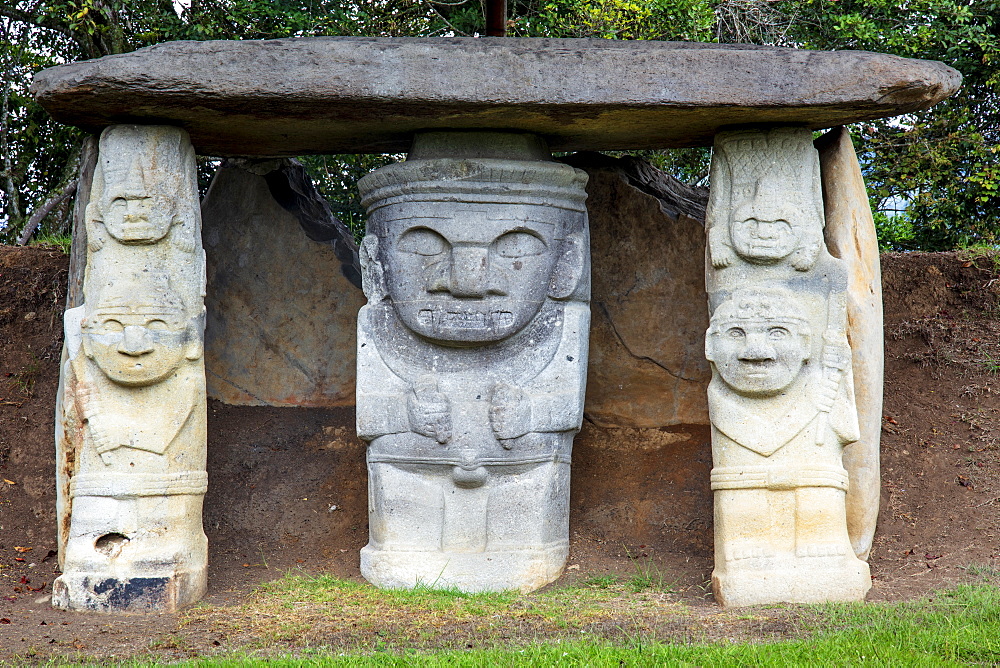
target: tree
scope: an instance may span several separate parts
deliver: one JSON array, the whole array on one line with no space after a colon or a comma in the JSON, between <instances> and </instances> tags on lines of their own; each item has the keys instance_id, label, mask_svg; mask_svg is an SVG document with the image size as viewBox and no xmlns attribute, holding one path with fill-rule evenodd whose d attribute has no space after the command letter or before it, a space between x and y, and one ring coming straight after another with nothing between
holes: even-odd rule
<instances>
[{"instance_id":1,"label":"tree","mask_svg":"<svg viewBox=\"0 0 1000 668\"><path fill-rule=\"evenodd\" d=\"M896 119L857 124L853 130L875 212L882 228L880 236L887 247L939 250L980 243L993 245L1000 242L1000 0L910 0L906 3L883 0L812 0L808 2L779 2L778 6L794 18L788 33L790 38L807 48L872 50L909 57L940 60L962 72L964 79L960 92L932 109Z\"/></svg>"},{"instance_id":2,"label":"tree","mask_svg":"<svg viewBox=\"0 0 1000 668\"><path fill-rule=\"evenodd\" d=\"M959 94L933 109L895 120L859 124L852 129L884 238L890 246L933 249L1000 241L1000 0L643 0L508 0L508 34L523 37L584 37L742 42L824 49L864 49L945 61L963 73L966 82ZM172 0L0 0L0 57L4 74L0 113L0 227L0 240L13 240L30 215L68 185L75 169L74 150L82 136L75 130L54 124L26 93L32 73L60 62L97 57L176 39L253 39L317 35L419 36L480 34L483 26L482 0L353 0L350 4L326 0L194 0L178 13ZM357 225L363 216L353 182L358 175L392 160L393 156L315 156L302 159L341 216ZM710 153L706 148L644 153L656 164L690 183L705 181ZM65 230L69 207L64 202L47 217L43 230Z\"/></svg>"},{"instance_id":3,"label":"tree","mask_svg":"<svg viewBox=\"0 0 1000 668\"><path fill-rule=\"evenodd\" d=\"M185 8L168 0L15 0L12 4L0 3L0 63L3 75L0 103L0 151L4 157L0 177L0 241L13 242L33 213L65 189L75 175L82 134L77 130L54 123L27 92L33 73L60 63L126 52L161 42L180 39L260 39L296 36L358 34L392 36L443 33L448 29L429 3L404 0L360 0L348 4L324 0L298 2L291 0L194 0ZM67 232L71 206L65 200L45 218L43 231ZM386 160L374 157L360 163L377 166ZM357 165L357 158L343 160L345 165ZM335 174L331 171L315 171L318 176ZM344 176L356 174L357 168L347 170Z\"/></svg>"}]
</instances>

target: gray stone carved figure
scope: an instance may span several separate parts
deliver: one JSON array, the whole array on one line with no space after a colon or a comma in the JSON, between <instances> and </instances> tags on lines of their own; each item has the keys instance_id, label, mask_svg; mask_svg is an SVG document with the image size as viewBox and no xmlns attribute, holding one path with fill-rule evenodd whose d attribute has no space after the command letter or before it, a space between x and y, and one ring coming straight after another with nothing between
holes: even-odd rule
<instances>
[{"instance_id":1,"label":"gray stone carved figure","mask_svg":"<svg viewBox=\"0 0 1000 668\"><path fill-rule=\"evenodd\" d=\"M174 127L112 126L101 135L99 160L87 215L88 251L83 305L65 312L65 342L58 411L57 444L61 575L53 585L53 605L59 608L107 612L172 610L200 599L206 589L207 541L202 528L202 503L206 488L206 406L203 355L204 305L204 256L201 250L194 155L185 132Z\"/></svg>"},{"instance_id":2,"label":"gray stone carved figure","mask_svg":"<svg viewBox=\"0 0 1000 668\"><path fill-rule=\"evenodd\" d=\"M717 136L707 223L708 245L707 282L711 312L705 350L714 370L708 393L713 445L712 487L715 499L715 568L712 588L723 605L862 599L871 585L868 565L855 556L848 533L845 500L850 481L843 464L843 448L859 439L849 345L846 333L847 274L842 262L829 254L823 242L823 214L818 157L807 129L780 128L724 132Z\"/></svg>"},{"instance_id":3,"label":"gray stone carved figure","mask_svg":"<svg viewBox=\"0 0 1000 668\"><path fill-rule=\"evenodd\" d=\"M361 251L367 305L360 311L358 329L357 423L359 436L368 441L370 543L362 550L361 567L366 579L382 587L412 587L420 583L453 586L466 591L533 590L557 578L568 553L569 472L572 441L582 422L589 330L589 254L583 171L552 161L543 143L531 135L492 133L431 133L417 137L407 161L375 171L359 183L370 218Z\"/></svg>"}]
</instances>

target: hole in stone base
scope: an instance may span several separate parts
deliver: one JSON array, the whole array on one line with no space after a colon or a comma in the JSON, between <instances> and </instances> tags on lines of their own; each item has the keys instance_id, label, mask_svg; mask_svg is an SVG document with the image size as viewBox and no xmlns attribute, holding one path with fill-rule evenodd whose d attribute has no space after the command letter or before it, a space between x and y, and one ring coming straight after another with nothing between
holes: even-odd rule
<instances>
[{"instance_id":1,"label":"hole in stone base","mask_svg":"<svg viewBox=\"0 0 1000 668\"><path fill-rule=\"evenodd\" d=\"M111 558L116 557L120 552L122 548L130 539L124 535L119 533L109 533L98 538L95 543L95 549L100 552Z\"/></svg>"}]
</instances>

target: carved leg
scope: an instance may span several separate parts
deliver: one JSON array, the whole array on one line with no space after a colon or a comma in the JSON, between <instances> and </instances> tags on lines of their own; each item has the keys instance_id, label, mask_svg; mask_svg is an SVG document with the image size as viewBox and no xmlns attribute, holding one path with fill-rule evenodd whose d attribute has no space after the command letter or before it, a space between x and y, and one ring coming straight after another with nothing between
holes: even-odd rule
<instances>
[{"instance_id":1,"label":"carved leg","mask_svg":"<svg viewBox=\"0 0 1000 668\"><path fill-rule=\"evenodd\" d=\"M186 134L178 128L155 126L112 126L103 132L85 219L87 246L82 305L66 312L57 437L62 575L53 583L53 605L65 609L110 612L171 611L199 600L206 588L207 541L202 528L202 502L207 487L205 378L202 357L204 314L204 258L201 245L194 153Z\"/></svg>"},{"instance_id":2,"label":"carved leg","mask_svg":"<svg viewBox=\"0 0 1000 668\"><path fill-rule=\"evenodd\" d=\"M762 559L774 556L775 550L772 539L772 517L777 509L772 508L771 499L775 494L763 489L736 489L715 492L716 553L727 563L747 559Z\"/></svg>"},{"instance_id":3,"label":"carved leg","mask_svg":"<svg viewBox=\"0 0 1000 668\"><path fill-rule=\"evenodd\" d=\"M371 542L378 550L416 552L436 551L441 548L445 506L443 487L450 482L443 471L434 472L432 467L408 467L404 469L393 464L381 463L369 463L369 527Z\"/></svg>"}]
</instances>

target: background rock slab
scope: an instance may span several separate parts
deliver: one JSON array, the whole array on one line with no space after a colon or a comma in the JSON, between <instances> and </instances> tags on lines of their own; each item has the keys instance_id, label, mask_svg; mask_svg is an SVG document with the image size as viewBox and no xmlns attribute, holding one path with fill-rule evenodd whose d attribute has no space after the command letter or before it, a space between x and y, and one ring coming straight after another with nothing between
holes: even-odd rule
<instances>
[{"instance_id":1,"label":"background rock slab","mask_svg":"<svg viewBox=\"0 0 1000 668\"><path fill-rule=\"evenodd\" d=\"M942 63L857 51L822 52L781 48L695 43L569 39L379 38L336 37L249 41L168 42L125 54L51 68L36 75L32 89L37 99L58 121L94 130L113 123L166 123L184 126L200 153L214 155L289 156L311 153L378 153L407 151L413 131L432 129L509 129L542 134L553 151L631 149L708 145L720 126L752 123L795 123L815 129L911 112L933 105L959 88L960 74Z\"/></svg>"},{"instance_id":2,"label":"background rock slab","mask_svg":"<svg viewBox=\"0 0 1000 668\"><path fill-rule=\"evenodd\" d=\"M850 135L846 128L837 128L818 139L816 143L820 157L826 223L825 238L831 254L845 262L848 269L847 337L851 345L854 385L861 439L844 448L844 465L850 476L850 486L847 493L847 513L848 529L855 552L862 559L868 559L877 522L881 489L880 470L880 443L882 420L884 360L883 307L880 260L877 237L863 178Z\"/></svg>"},{"instance_id":3,"label":"background rock slab","mask_svg":"<svg viewBox=\"0 0 1000 668\"><path fill-rule=\"evenodd\" d=\"M704 272L705 234L703 224L706 189L690 188L633 158L615 159L596 154L578 154L567 161L590 174L587 190L591 232L592 264L591 340L585 410L588 420L602 426L642 428L708 424L706 389L712 374L704 354L704 333L708 326Z\"/></svg>"},{"instance_id":4,"label":"background rock slab","mask_svg":"<svg viewBox=\"0 0 1000 668\"><path fill-rule=\"evenodd\" d=\"M274 198L264 177L236 167L221 167L202 205L208 271L206 341L206 371L209 396L232 405L311 406L325 407L353 405L355 386L355 320L365 296L343 273L350 271L330 244L309 240L295 216L282 208Z\"/></svg>"}]
</instances>

